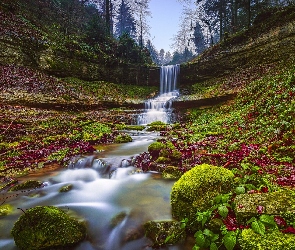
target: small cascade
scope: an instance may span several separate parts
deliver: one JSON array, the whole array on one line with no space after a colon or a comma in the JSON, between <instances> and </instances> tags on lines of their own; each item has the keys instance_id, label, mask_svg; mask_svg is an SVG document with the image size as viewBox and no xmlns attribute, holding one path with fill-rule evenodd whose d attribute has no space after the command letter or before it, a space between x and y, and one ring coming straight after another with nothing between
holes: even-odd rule
<instances>
[{"instance_id":1,"label":"small cascade","mask_svg":"<svg viewBox=\"0 0 295 250\"><path fill-rule=\"evenodd\" d=\"M145 112L139 115L137 121L138 125L143 125L148 124L155 121L161 121L165 123L170 123L173 121L172 106L172 101L180 95L177 89L177 80L180 70L180 65L169 65L167 66L162 66L160 70L160 95L154 99L150 99L145 102Z\"/></svg>"}]
</instances>

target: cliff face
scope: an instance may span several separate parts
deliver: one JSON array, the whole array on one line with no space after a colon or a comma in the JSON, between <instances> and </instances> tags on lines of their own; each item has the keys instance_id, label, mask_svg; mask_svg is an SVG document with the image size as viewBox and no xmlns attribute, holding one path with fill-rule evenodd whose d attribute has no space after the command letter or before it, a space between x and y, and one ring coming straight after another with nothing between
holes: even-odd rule
<instances>
[{"instance_id":1,"label":"cliff face","mask_svg":"<svg viewBox=\"0 0 295 250\"><path fill-rule=\"evenodd\" d=\"M244 32L228 38L224 41L214 46L206 51L200 56L189 63L182 66L181 69L181 85L189 85L194 83L201 82L207 79L214 77L226 75L237 69L244 68L248 68L252 66L284 60L295 56L295 7L289 7L289 8L272 13L268 15L262 15L261 20L248 30Z\"/></svg>"}]
</instances>

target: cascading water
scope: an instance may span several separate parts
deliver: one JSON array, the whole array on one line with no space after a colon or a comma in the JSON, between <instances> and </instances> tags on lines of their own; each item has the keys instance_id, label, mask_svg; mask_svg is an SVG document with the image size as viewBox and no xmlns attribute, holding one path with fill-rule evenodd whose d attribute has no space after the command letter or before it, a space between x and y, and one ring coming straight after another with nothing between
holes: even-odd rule
<instances>
[{"instance_id":1,"label":"cascading water","mask_svg":"<svg viewBox=\"0 0 295 250\"><path fill-rule=\"evenodd\" d=\"M173 112L172 105L172 101L180 95L177 89L177 80L180 70L180 65L169 65L167 66L162 66L160 70L160 95L153 99L147 100L145 103L145 112L139 115L137 121L138 125L143 125L148 124L155 121L161 121L165 123L170 123L173 121L173 117L172 112Z\"/></svg>"}]
</instances>

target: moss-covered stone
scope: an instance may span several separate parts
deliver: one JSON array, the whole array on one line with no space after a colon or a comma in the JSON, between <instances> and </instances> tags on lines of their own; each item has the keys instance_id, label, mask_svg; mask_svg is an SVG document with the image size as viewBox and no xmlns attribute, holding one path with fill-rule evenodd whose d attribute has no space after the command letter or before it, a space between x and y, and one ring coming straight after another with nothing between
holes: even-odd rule
<instances>
[{"instance_id":1,"label":"moss-covered stone","mask_svg":"<svg viewBox=\"0 0 295 250\"><path fill-rule=\"evenodd\" d=\"M186 236L184 227L182 227L182 223L181 222L173 221L149 221L144 224L145 233L146 237L150 238L151 239L153 243L153 247L160 247L164 245L173 245L184 240Z\"/></svg>"},{"instance_id":2,"label":"moss-covered stone","mask_svg":"<svg viewBox=\"0 0 295 250\"><path fill-rule=\"evenodd\" d=\"M13 211L13 207L9 204L2 204L4 205L0 205L0 216L4 216L9 214Z\"/></svg>"},{"instance_id":3,"label":"moss-covered stone","mask_svg":"<svg viewBox=\"0 0 295 250\"><path fill-rule=\"evenodd\" d=\"M230 192L233 187L233 183L234 175L231 171L224 168L205 164L203 164L195 167L183 174L179 180L173 185L171 195L172 214L174 218L181 220L187 217L188 221L187 226L189 229L196 230L200 227L196 219L196 213L199 211L204 211L212 206L212 201L217 195Z\"/></svg>"},{"instance_id":4,"label":"moss-covered stone","mask_svg":"<svg viewBox=\"0 0 295 250\"><path fill-rule=\"evenodd\" d=\"M69 185L66 185L60 188L59 191L60 192L67 192L71 190L72 190L73 186L72 184L67 184Z\"/></svg>"},{"instance_id":5,"label":"moss-covered stone","mask_svg":"<svg viewBox=\"0 0 295 250\"><path fill-rule=\"evenodd\" d=\"M159 158L159 154L161 150L161 149L165 149L166 147L166 145L164 143L160 142L153 142L153 143L149 145L148 150L148 151L152 156L153 157L157 158L158 156Z\"/></svg>"},{"instance_id":6,"label":"moss-covered stone","mask_svg":"<svg viewBox=\"0 0 295 250\"><path fill-rule=\"evenodd\" d=\"M10 187L10 191L15 191L28 189L32 189L39 188L41 187L43 183L39 181L33 180L29 180L27 181L26 181L20 184L16 185L11 188Z\"/></svg>"},{"instance_id":7,"label":"moss-covered stone","mask_svg":"<svg viewBox=\"0 0 295 250\"><path fill-rule=\"evenodd\" d=\"M266 193L261 193L245 194L237 195L234 202L235 206L235 211L237 219L241 224L245 222L252 217L258 215L257 207L260 206L263 208L263 213L271 215L279 215L284 216L285 213L289 213L294 211L295 197L295 192L291 190L287 190L282 190L274 192Z\"/></svg>"},{"instance_id":8,"label":"moss-covered stone","mask_svg":"<svg viewBox=\"0 0 295 250\"><path fill-rule=\"evenodd\" d=\"M295 249L295 235L293 234L286 234L279 231L280 230L268 231L265 235L261 235L256 233L251 229L244 229L241 233L238 240L241 249L244 250L291 250Z\"/></svg>"},{"instance_id":9,"label":"moss-covered stone","mask_svg":"<svg viewBox=\"0 0 295 250\"><path fill-rule=\"evenodd\" d=\"M51 206L37 206L26 211L15 223L11 233L13 235L16 246L22 250L57 249L64 249L76 244L85 238L86 234L86 228L84 224L73 218L69 217L65 212L58 208Z\"/></svg>"},{"instance_id":10,"label":"moss-covered stone","mask_svg":"<svg viewBox=\"0 0 295 250\"><path fill-rule=\"evenodd\" d=\"M123 133L125 134L120 134L117 136L116 137L114 141L116 142L114 143L123 143L132 142L132 137L128 134L127 134Z\"/></svg>"},{"instance_id":11,"label":"moss-covered stone","mask_svg":"<svg viewBox=\"0 0 295 250\"><path fill-rule=\"evenodd\" d=\"M162 173L162 177L165 179L179 179L182 175L183 174L177 167L171 166L167 166Z\"/></svg>"}]
</instances>

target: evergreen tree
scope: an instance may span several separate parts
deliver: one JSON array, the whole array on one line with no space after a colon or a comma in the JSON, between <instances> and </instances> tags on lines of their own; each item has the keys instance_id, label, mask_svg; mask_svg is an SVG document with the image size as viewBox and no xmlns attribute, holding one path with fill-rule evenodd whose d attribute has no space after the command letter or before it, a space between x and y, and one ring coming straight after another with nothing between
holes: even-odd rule
<instances>
[{"instance_id":1,"label":"evergreen tree","mask_svg":"<svg viewBox=\"0 0 295 250\"><path fill-rule=\"evenodd\" d=\"M118 10L117 21L115 25L116 30L115 33L116 36L119 37L126 33L127 34L132 38L135 39L136 37L136 27L135 20L132 15L130 6L126 2L125 0L122 0Z\"/></svg>"}]
</instances>

